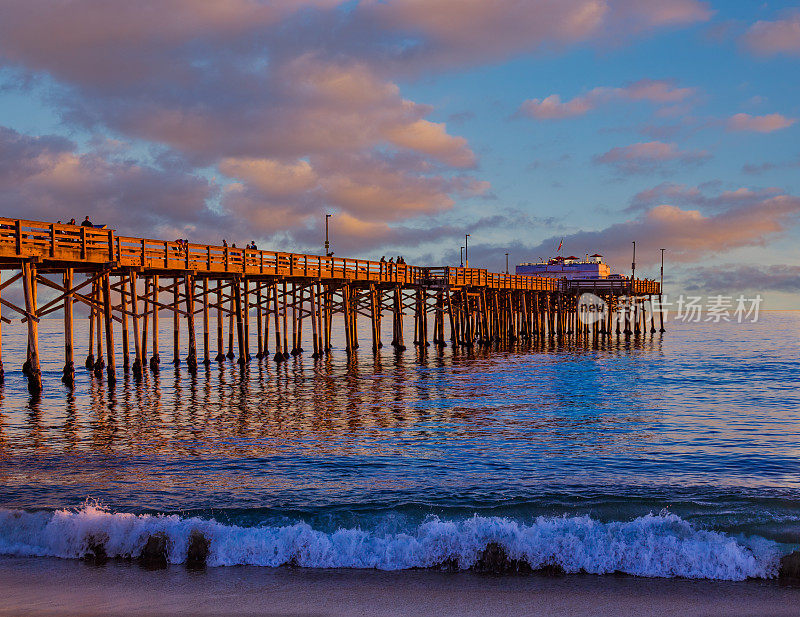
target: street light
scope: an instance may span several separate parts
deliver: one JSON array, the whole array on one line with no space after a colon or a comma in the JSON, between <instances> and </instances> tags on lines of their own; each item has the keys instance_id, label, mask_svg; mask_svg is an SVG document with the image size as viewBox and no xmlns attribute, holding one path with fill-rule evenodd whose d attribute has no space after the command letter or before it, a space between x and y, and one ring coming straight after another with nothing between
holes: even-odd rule
<instances>
[{"instance_id":1,"label":"street light","mask_svg":"<svg viewBox=\"0 0 800 617\"><path fill-rule=\"evenodd\" d=\"M465 234L465 257L464 264L465 262L465 267L469 268L468 255L468 239L470 236L470 234Z\"/></svg>"},{"instance_id":2,"label":"street light","mask_svg":"<svg viewBox=\"0 0 800 617\"><path fill-rule=\"evenodd\" d=\"M464 268L464 246L461 246L460 249L460 267Z\"/></svg>"},{"instance_id":3,"label":"street light","mask_svg":"<svg viewBox=\"0 0 800 617\"><path fill-rule=\"evenodd\" d=\"M660 276L659 299L659 306L660 328L661 333L665 332L663 317L663 306L662 302L663 286L664 260L664 253L665 249L661 247L661 259Z\"/></svg>"},{"instance_id":4,"label":"street light","mask_svg":"<svg viewBox=\"0 0 800 617\"><path fill-rule=\"evenodd\" d=\"M505 253L506 261L506 275L510 274L509 273L509 253L507 252Z\"/></svg>"},{"instance_id":5,"label":"street light","mask_svg":"<svg viewBox=\"0 0 800 617\"><path fill-rule=\"evenodd\" d=\"M329 251L330 247L329 236L329 218L332 217L332 214L326 214L325 217L325 244L324 242L325 252L327 257L330 257L334 254Z\"/></svg>"},{"instance_id":6,"label":"street light","mask_svg":"<svg viewBox=\"0 0 800 617\"><path fill-rule=\"evenodd\" d=\"M632 281L635 280L635 266L636 268L635 256L636 242L632 240L633 248L632 271L632 278L631 276Z\"/></svg>"}]
</instances>

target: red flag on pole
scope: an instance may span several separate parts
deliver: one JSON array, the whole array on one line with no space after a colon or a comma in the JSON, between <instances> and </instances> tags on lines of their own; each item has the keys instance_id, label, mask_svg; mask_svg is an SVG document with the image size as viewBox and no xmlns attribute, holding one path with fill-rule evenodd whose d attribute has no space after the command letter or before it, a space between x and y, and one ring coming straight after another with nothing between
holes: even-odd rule
<instances>
[{"instance_id":1,"label":"red flag on pole","mask_svg":"<svg viewBox=\"0 0 800 617\"><path fill-rule=\"evenodd\" d=\"M558 252L560 252L561 249L563 244L563 237L559 244L557 251Z\"/></svg>"}]
</instances>

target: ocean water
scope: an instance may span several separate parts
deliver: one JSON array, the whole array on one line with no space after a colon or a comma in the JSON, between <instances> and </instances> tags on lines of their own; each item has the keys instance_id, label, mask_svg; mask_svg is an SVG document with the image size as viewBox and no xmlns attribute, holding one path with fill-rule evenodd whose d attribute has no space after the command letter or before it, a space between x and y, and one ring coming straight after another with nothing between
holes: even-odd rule
<instances>
[{"instance_id":1,"label":"ocean water","mask_svg":"<svg viewBox=\"0 0 800 617\"><path fill-rule=\"evenodd\" d=\"M21 372L25 341L21 324L2 327L6 382L0 389L0 554L81 558L91 540L102 538L109 556L137 556L151 533L162 532L169 537L169 560L183 562L190 533L198 530L210 539L209 566L242 565L399 569L430 567L470 568L488 543L501 544L510 558L526 560L532 567L558 566L567 571L736 580L775 577L779 557L800 545L800 393L798 389L800 312L766 312L757 323L669 323L667 333L599 343L532 344L492 350L409 349L397 354L389 345L374 356L365 328L358 352L348 359L339 340L331 356L315 362L308 352L281 365L254 359L243 376L233 361L201 368L195 377L171 363L170 322L162 333L162 370L138 382L124 375L113 389L82 368L87 334L82 328L76 333L77 383L72 394L60 384L62 344L58 320L42 320L44 394L32 400Z\"/></svg>"}]
</instances>

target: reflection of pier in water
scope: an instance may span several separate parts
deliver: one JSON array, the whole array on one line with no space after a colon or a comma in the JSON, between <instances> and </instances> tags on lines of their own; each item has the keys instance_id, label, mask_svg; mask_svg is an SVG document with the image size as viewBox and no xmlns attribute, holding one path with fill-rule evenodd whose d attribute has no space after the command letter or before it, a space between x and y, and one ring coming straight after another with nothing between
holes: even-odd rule
<instances>
[{"instance_id":1,"label":"reflection of pier in water","mask_svg":"<svg viewBox=\"0 0 800 617\"><path fill-rule=\"evenodd\" d=\"M244 368L254 352L257 359L272 357L278 364L303 352L303 336L310 336L314 359L324 358L332 349L333 317L341 314L346 353L353 353L359 346L358 315L369 318L373 351L383 347L384 313L391 315L391 344L404 351L406 334L404 315L413 315L413 342L424 354L430 345L467 349L536 341L592 340L596 345L614 336L634 337L656 331L651 298L661 292L658 283L648 280L625 280L579 284L548 278L493 273L477 268L427 267L363 260L191 244L119 236L112 230L0 218L0 268L18 272L0 285L0 290L19 282L23 287L24 307L0 298L0 303L22 315L27 324L27 357L24 368L32 394L42 390L38 325L41 318L62 309L64 314L64 383L72 387L75 378L73 305L77 301L90 307L87 365L100 378L105 368L109 386L117 381L114 322L121 324L123 369L141 380L148 365L156 373L161 365L159 322L162 311L172 315L172 362L179 365L185 349L181 346L182 329L186 334L185 360L189 374L197 374L198 365L235 359ZM579 319L577 299L588 290L606 301L610 310L588 324ZM56 297L40 306L36 298L39 285L55 291ZM195 319L202 318L202 357L199 358ZM75 282L75 274L86 274L86 281ZM212 321L215 325L216 345L212 345ZM622 298L634 298L633 303L621 303ZM273 337L274 356L268 348ZM429 315L434 321L429 332Z\"/></svg>"},{"instance_id":2,"label":"reflection of pier in water","mask_svg":"<svg viewBox=\"0 0 800 617\"><path fill-rule=\"evenodd\" d=\"M0 455L74 456L81 452L127 459L163 457L185 460L195 457L252 458L286 455L311 456L403 456L402 439L432 439L443 431L428 426L447 424L446 440L499 439L527 433L545 441L578 436L614 422L627 422L628 411L575 415L558 409L571 409L573 393L561 380L569 378L553 364L538 376L534 400L522 389L516 391L498 408L487 405L485 396L509 356L484 349L457 348L401 355L353 353L336 361L330 356L313 364L296 359L282 363L252 363L243 371L233 363L193 375L177 367L143 375L140 380L127 373L113 388L104 380L82 377L88 384L77 396L67 391L56 397L0 406ZM566 351L576 358L585 357L587 362L631 355L631 351L659 351L660 336L564 342L547 339L518 346L509 353L537 353L557 361ZM91 473L110 475L130 472L102 466ZM525 409L545 405L551 413L530 415ZM595 442L582 444L581 449L604 449ZM52 467L54 478L64 469ZM629 435L633 442L642 435Z\"/></svg>"}]
</instances>

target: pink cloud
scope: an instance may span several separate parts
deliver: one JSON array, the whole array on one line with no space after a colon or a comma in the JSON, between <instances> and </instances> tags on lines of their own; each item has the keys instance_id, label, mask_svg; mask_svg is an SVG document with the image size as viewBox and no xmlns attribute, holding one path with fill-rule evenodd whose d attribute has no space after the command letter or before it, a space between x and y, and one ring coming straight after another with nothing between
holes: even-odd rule
<instances>
[{"instance_id":1,"label":"pink cloud","mask_svg":"<svg viewBox=\"0 0 800 617\"><path fill-rule=\"evenodd\" d=\"M744 113L739 113L734 115L728 120L727 125L728 129L734 131L745 131L767 133L772 132L786 128L795 124L796 119L792 118L788 118L780 114L776 113L759 116L754 116Z\"/></svg>"},{"instance_id":2,"label":"pink cloud","mask_svg":"<svg viewBox=\"0 0 800 617\"><path fill-rule=\"evenodd\" d=\"M558 94L554 94L542 99L533 99L523 102L519 111L525 115L541 120L560 119L584 115L595 107L595 103L590 96L577 97L569 101L562 102Z\"/></svg>"},{"instance_id":3,"label":"pink cloud","mask_svg":"<svg viewBox=\"0 0 800 617\"><path fill-rule=\"evenodd\" d=\"M707 4L694 0L535 0L526 3L515 0L396 0L392 2L329 0L230 0L146 0L123 4L89 0L54 3L47 0L29 0L5 6L0 24L0 63L27 76L46 76L54 84L61 115L69 126L141 141L181 162L176 166L141 165L104 150L79 151L71 144L62 152L23 158L20 165L44 165L45 173L24 176L16 196L24 201L63 194L65 205L92 199L97 216L110 219L117 209L120 225L137 217L169 235L187 228L186 235L215 234L220 220L229 216L249 236L290 239L313 227L321 210L333 207L354 232L382 220L395 227L404 221L449 210L455 199L486 195L489 183L463 173L477 167L477 158L468 141L432 119L432 107L402 96L399 79L456 66L483 64L519 53L549 51L581 44L623 40L654 29L698 22L708 18ZM628 91L630 99L661 103L681 90L652 83ZM222 189L191 173L191 165L225 178ZM173 205L145 188L171 186L178 196ZM212 211L205 202L220 196Z\"/></svg>"},{"instance_id":4,"label":"pink cloud","mask_svg":"<svg viewBox=\"0 0 800 617\"><path fill-rule=\"evenodd\" d=\"M695 267L691 269L686 287L688 291L701 290L729 294L733 292L737 293L744 290L767 291L775 291L789 293L795 293L800 292L800 266L784 264L764 265L742 264L726 264L721 266L703 267Z\"/></svg>"},{"instance_id":5,"label":"pink cloud","mask_svg":"<svg viewBox=\"0 0 800 617\"><path fill-rule=\"evenodd\" d=\"M622 147L616 147L594 158L594 162L613 166L618 172L626 174L647 173L662 169L664 164L675 162L683 164L691 164L701 162L709 158L710 154L705 151L690 151L680 150L675 143L667 143L656 141L637 143Z\"/></svg>"},{"instance_id":6,"label":"pink cloud","mask_svg":"<svg viewBox=\"0 0 800 617\"><path fill-rule=\"evenodd\" d=\"M557 93L542 99L529 99L520 106L520 113L540 120L559 119L583 115L599 106L626 101L645 101L656 104L672 104L684 101L695 94L695 88L676 88L674 81L642 79L620 88L597 87L585 94L563 102Z\"/></svg>"},{"instance_id":7,"label":"pink cloud","mask_svg":"<svg viewBox=\"0 0 800 617\"><path fill-rule=\"evenodd\" d=\"M646 266L658 263L660 247L668 248L671 261L690 262L743 247L765 245L768 240L784 232L797 222L800 211L800 198L786 194L779 194L744 203L737 199L718 196L719 209L710 215L695 209L684 209L671 204L660 204L641 212L637 217L594 231L581 231L564 236L564 246L574 253L580 254L586 251L601 253L620 268L629 264L631 240L637 241L637 263ZM561 238L554 236L529 249L529 254L538 256L550 254Z\"/></svg>"},{"instance_id":8,"label":"pink cloud","mask_svg":"<svg viewBox=\"0 0 800 617\"><path fill-rule=\"evenodd\" d=\"M88 214L96 223L106 223L126 234L163 235L167 237L188 236L196 238L220 223L222 217L207 207L207 202L216 196L218 187L182 168L165 169L140 164L123 158L110 158L99 151L79 152L74 144L62 138L53 136L32 137L0 126L0 208L6 216L44 220L68 220L73 217L79 219Z\"/></svg>"},{"instance_id":9,"label":"pink cloud","mask_svg":"<svg viewBox=\"0 0 800 617\"><path fill-rule=\"evenodd\" d=\"M723 191L717 194L709 195L706 187L698 187L666 182L651 188L636 193L631 200L630 205L626 210L631 211L644 210L654 206L667 203L672 205L693 206L704 209L718 210L738 206L761 203L765 200L783 193L780 189L773 187L754 190L747 187L740 187L736 189Z\"/></svg>"},{"instance_id":10,"label":"pink cloud","mask_svg":"<svg viewBox=\"0 0 800 617\"><path fill-rule=\"evenodd\" d=\"M713 13L706 2L698 2L694 0L615 0L612 5L614 9L618 14L620 25L637 30L661 27L678 26L708 21Z\"/></svg>"},{"instance_id":11,"label":"pink cloud","mask_svg":"<svg viewBox=\"0 0 800 617\"><path fill-rule=\"evenodd\" d=\"M787 13L784 19L773 21L758 21L751 26L743 36L742 41L747 48L757 55L768 56L780 54L795 55L800 55L800 11L792 11Z\"/></svg>"},{"instance_id":12,"label":"pink cloud","mask_svg":"<svg viewBox=\"0 0 800 617\"><path fill-rule=\"evenodd\" d=\"M384 29L397 32L401 37L398 46L406 60L444 65L481 63L520 53L556 49L585 42L619 42L653 29L685 25L705 21L712 15L706 3L695 0L533 0L529 2L514 0L497 0L493 2L482 0L394 0L390 2L368 0L364 3L366 11Z\"/></svg>"}]
</instances>

